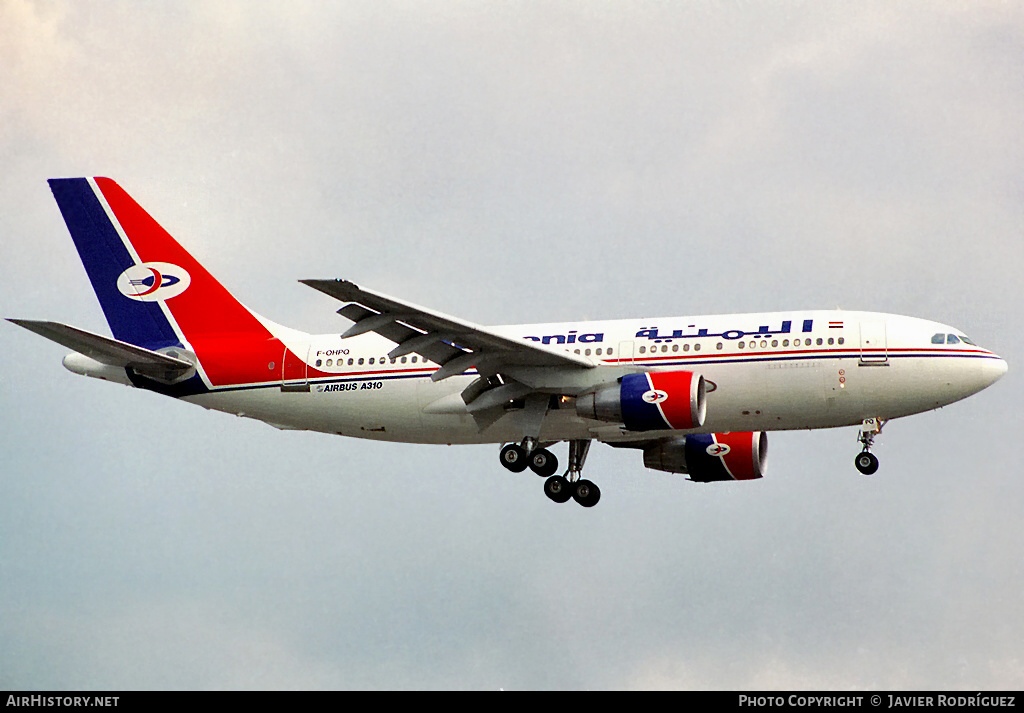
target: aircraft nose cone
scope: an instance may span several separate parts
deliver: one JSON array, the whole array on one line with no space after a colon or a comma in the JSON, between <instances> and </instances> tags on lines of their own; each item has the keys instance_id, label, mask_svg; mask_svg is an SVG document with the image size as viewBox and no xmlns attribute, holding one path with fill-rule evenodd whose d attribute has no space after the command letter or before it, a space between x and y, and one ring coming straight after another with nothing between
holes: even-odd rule
<instances>
[{"instance_id":1,"label":"aircraft nose cone","mask_svg":"<svg viewBox=\"0 0 1024 713\"><path fill-rule=\"evenodd\" d=\"M991 359L985 359L982 367L983 377L985 380L985 386L990 385L1000 379L1008 370L1008 365L1006 361L1001 358L996 357Z\"/></svg>"},{"instance_id":2,"label":"aircraft nose cone","mask_svg":"<svg viewBox=\"0 0 1024 713\"><path fill-rule=\"evenodd\" d=\"M996 375L995 379L1000 378L1007 373L1008 369L1008 365L1006 361L1000 358L996 363Z\"/></svg>"}]
</instances>

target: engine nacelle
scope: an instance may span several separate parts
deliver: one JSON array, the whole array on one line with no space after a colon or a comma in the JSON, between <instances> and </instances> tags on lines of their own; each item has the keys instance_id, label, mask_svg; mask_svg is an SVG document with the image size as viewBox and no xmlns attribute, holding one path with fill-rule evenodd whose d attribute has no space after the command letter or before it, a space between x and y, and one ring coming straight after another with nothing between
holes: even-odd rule
<instances>
[{"instance_id":1,"label":"engine nacelle","mask_svg":"<svg viewBox=\"0 0 1024 713\"><path fill-rule=\"evenodd\" d=\"M757 479L764 475L767 449L767 434L759 431L706 434L694 434L683 437L661 441L644 449L644 467L670 472L688 474L692 480L702 482Z\"/></svg>"},{"instance_id":2,"label":"engine nacelle","mask_svg":"<svg viewBox=\"0 0 1024 713\"><path fill-rule=\"evenodd\" d=\"M616 384L605 386L577 398L576 405L577 414L585 418L621 423L630 431L679 430L698 428L703 424L706 414L706 386L703 376L687 371L665 371L627 374Z\"/></svg>"}]
</instances>

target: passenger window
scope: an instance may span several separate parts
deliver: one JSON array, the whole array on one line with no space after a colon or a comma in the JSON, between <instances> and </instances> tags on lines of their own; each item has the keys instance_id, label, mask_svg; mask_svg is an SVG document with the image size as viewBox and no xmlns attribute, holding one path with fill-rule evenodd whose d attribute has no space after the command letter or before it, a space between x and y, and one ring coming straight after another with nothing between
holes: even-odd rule
<instances>
[{"instance_id":1,"label":"passenger window","mask_svg":"<svg viewBox=\"0 0 1024 713\"><path fill-rule=\"evenodd\" d=\"M683 347L683 351L685 352L689 351L690 347L690 345L688 344L684 344Z\"/></svg>"},{"instance_id":2,"label":"passenger window","mask_svg":"<svg viewBox=\"0 0 1024 713\"><path fill-rule=\"evenodd\" d=\"M375 359L373 358L369 358L369 364L372 365L375 363Z\"/></svg>"},{"instance_id":3,"label":"passenger window","mask_svg":"<svg viewBox=\"0 0 1024 713\"><path fill-rule=\"evenodd\" d=\"M646 353L646 347L644 346L640 346L639 349L639 353L642 354Z\"/></svg>"},{"instance_id":4,"label":"passenger window","mask_svg":"<svg viewBox=\"0 0 1024 713\"><path fill-rule=\"evenodd\" d=\"M843 345L845 341L843 337L839 337L838 339L838 343L839 345Z\"/></svg>"},{"instance_id":5,"label":"passenger window","mask_svg":"<svg viewBox=\"0 0 1024 713\"><path fill-rule=\"evenodd\" d=\"M816 344L820 346L821 345L823 344L823 339L821 338L817 338L816 340Z\"/></svg>"},{"instance_id":6,"label":"passenger window","mask_svg":"<svg viewBox=\"0 0 1024 713\"><path fill-rule=\"evenodd\" d=\"M349 358L347 363L348 363L349 366L353 365L354 361L352 358Z\"/></svg>"},{"instance_id":7,"label":"passenger window","mask_svg":"<svg viewBox=\"0 0 1024 713\"><path fill-rule=\"evenodd\" d=\"M832 338L828 338L828 343L829 345L833 345L834 343L834 339Z\"/></svg>"},{"instance_id":8,"label":"passenger window","mask_svg":"<svg viewBox=\"0 0 1024 713\"><path fill-rule=\"evenodd\" d=\"M358 361L358 365L363 365L364 363L364 358L359 358Z\"/></svg>"},{"instance_id":9,"label":"passenger window","mask_svg":"<svg viewBox=\"0 0 1024 713\"><path fill-rule=\"evenodd\" d=\"M767 346L767 342L766 340L762 340L760 343L761 348L766 348Z\"/></svg>"},{"instance_id":10,"label":"passenger window","mask_svg":"<svg viewBox=\"0 0 1024 713\"><path fill-rule=\"evenodd\" d=\"M789 340L787 339L785 340L783 340L782 345L784 347L788 347L789 345Z\"/></svg>"},{"instance_id":11,"label":"passenger window","mask_svg":"<svg viewBox=\"0 0 1024 713\"><path fill-rule=\"evenodd\" d=\"M718 342L716 346L717 351L718 350L722 350L723 348L723 344L722 342Z\"/></svg>"},{"instance_id":12,"label":"passenger window","mask_svg":"<svg viewBox=\"0 0 1024 713\"><path fill-rule=\"evenodd\" d=\"M700 343L698 343L694 345L694 351L700 351L701 347Z\"/></svg>"},{"instance_id":13,"label":"passenger window","mask_svg":"<svg viewBox=\"0 0 1024 713\"><path fill-rule=\"evenodd\" d=\"M779 343L778 340L772 340L771 345L774 349L774 347L778 347Z\"/></svg>"},{"instance_id":14,"label":"passenger window","mask_svg":"<svg viewBox=\"0 0 1024 713\"><path fill-rule=\"evenodd\" d=\"M585 349L584 355L589 356L591 355L591 349L587 348L589 349Z\"/></svg>"},{"instance_id":15,"label":"passenger window","mask_svg":"<svg viewBox=\"0 0 1024 713\"><path fill-rule=\"evenodd\" d=\"M417 356L413 356L411 359L411 363L417 363L418 359Z\"/></svg>"},{"instance_id":16,"label":"passenger window","mask_svg":"<svg viewBox=\"0 0 1024 713\"><path fill-rule=\"evenodd\" d=\"M391 358L390 360L390 364L394 364L396 363L396 359L395 358Z\"/></svg>"},{"instance_id":17,"label":"passenger window","mask_svg":"<svg viewBox=\"0 0 1024 713\"><path fill-rule=\"evenodd\" d=\"M956 344L960 342L960 341L955 335L951 334L950 333L947 337L946 343L949 344Z\"/></svg>"},{"instance_id":18,"label":"passenger window","mask_svg":"<svg viewBox=\"0 0 1024 713\"><path fill-rule=\"evenodd\" d=\"M407 362L407 357L403 356L400 360L401 363L404 364Z\"/></svg>"},{"instance_id":19,"label":"passenger window","mask_svg":"<svg viewBox=\"0 0 1024 713\"><path fill-rule=\"evenodd\" d=\"M744 349L745 342L741 341L739 342L738 343L738 348L740 349Z\"/></svg>"},{"instance_id":20,"label":"passenger window","mask_svg":"<svg viewBox=\"0 0 1024 713\"><path fill-rule=\"evenodd\" d=\"M333 361L332 359L328 359L326 363L327 368L328 367L330 367L333 365ZM319 359L317 363L319 366Z\"/></svg>"},{"instance_id":21,"label":"passenger window","mask_svg":"<svg viewBox=\"0 0 1024 713\"><path fill-rule=\"evenodd\" d=\"M594 351L597 356L601 356L602 354L602 348L598 348Z\"/></svg>"},{"instance_id":22,"label":"passenger window","mask_svg":"<svg viewBox=\"0 0 1024 713\"><path fill-rule=\"evenodd\" d=\"M679 350L679 345L677 344L673 344L672 347L672 351L674 352L678 352Z\"/></svg>"},{"instance_id":23,"label":"passenger window","mask_svg":"<svg viewBox=\"0 0 1024 713\"><path fill-rule=\"evenodd\" d=\"M316 368L321 366L321 360L319 359L317 359L315 363Z\"/></svg>"},{"instance_id":24,"label":"passenger window","mask_svg":"<svg viewBox=\"0 0 1024 713\"><path fill-rule=\"evenodd\" d=\"M806 338L805 341L805 346L811 346L812 342L813 341L809 338Z\"/></svg>"},{"instance_id":25,"label":"passenger window","mask_svg":"<svg viewBox=\"0 0 1024 713\"><path fill-rule=\"evenodd\" d=\"M605 353L609 356L611 356L613 353L612 348L608 348Z\"/></svg>"}]
</instances>

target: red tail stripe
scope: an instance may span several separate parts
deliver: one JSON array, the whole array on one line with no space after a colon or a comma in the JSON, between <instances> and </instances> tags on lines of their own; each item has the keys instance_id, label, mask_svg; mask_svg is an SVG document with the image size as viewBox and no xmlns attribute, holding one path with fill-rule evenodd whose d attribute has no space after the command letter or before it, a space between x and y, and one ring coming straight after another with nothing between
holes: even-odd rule
<instances>
[{"instance_id":1,"label":"red tail stripe","mask_svg":"<svg viewBox=\"0 0 1024 713\"><path fill-rule=\"evenodd\" d=\"M96 178L96 183L141 261L171 263L185 269L192 279L188 290L165 301L180 332L196 352L207 376L213 385L263 382L280 377L284 347L257 318L236 300L225 288L112 179Z\"/></svg>"}]
</instances>

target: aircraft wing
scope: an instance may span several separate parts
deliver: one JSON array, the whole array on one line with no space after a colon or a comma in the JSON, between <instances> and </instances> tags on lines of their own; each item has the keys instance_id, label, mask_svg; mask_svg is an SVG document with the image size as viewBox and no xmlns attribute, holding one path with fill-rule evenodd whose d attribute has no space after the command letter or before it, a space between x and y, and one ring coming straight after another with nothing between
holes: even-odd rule
<instances>
[{"instance_id":1,"label":"aircraft wing","mask_svg":"<svg viewBox=\"0 0 1024 713\"><path fill-rule=\"evenodd\" d=\"M474 368L484 377L494 375L509 367L558 367L574 369L589 369L595 366L591 361L570 352L552 349L530 341L506 337L484 327L360 287L349 281L339 280L300 280L305 284L348 304L337 312L356 323L340 336L345 338L372 331L396 343L396 347L387 355L392 358L411 353L417 353L440 365L431 378L438 381Z\"/></svg>"},{"instance_id":2,"label":"aircraft wing","mask_svg":"<svg viewBox=\"0 0 1024 713\"><path fill-rule=\"evenodd\" d=\"M141 374L164 378L173 373L182 373L194 367L191 362L173 357L125 342L55 322L18 319L7 320L99 362L112 366L129 367Z\"/></svg>"}]
</instances>

